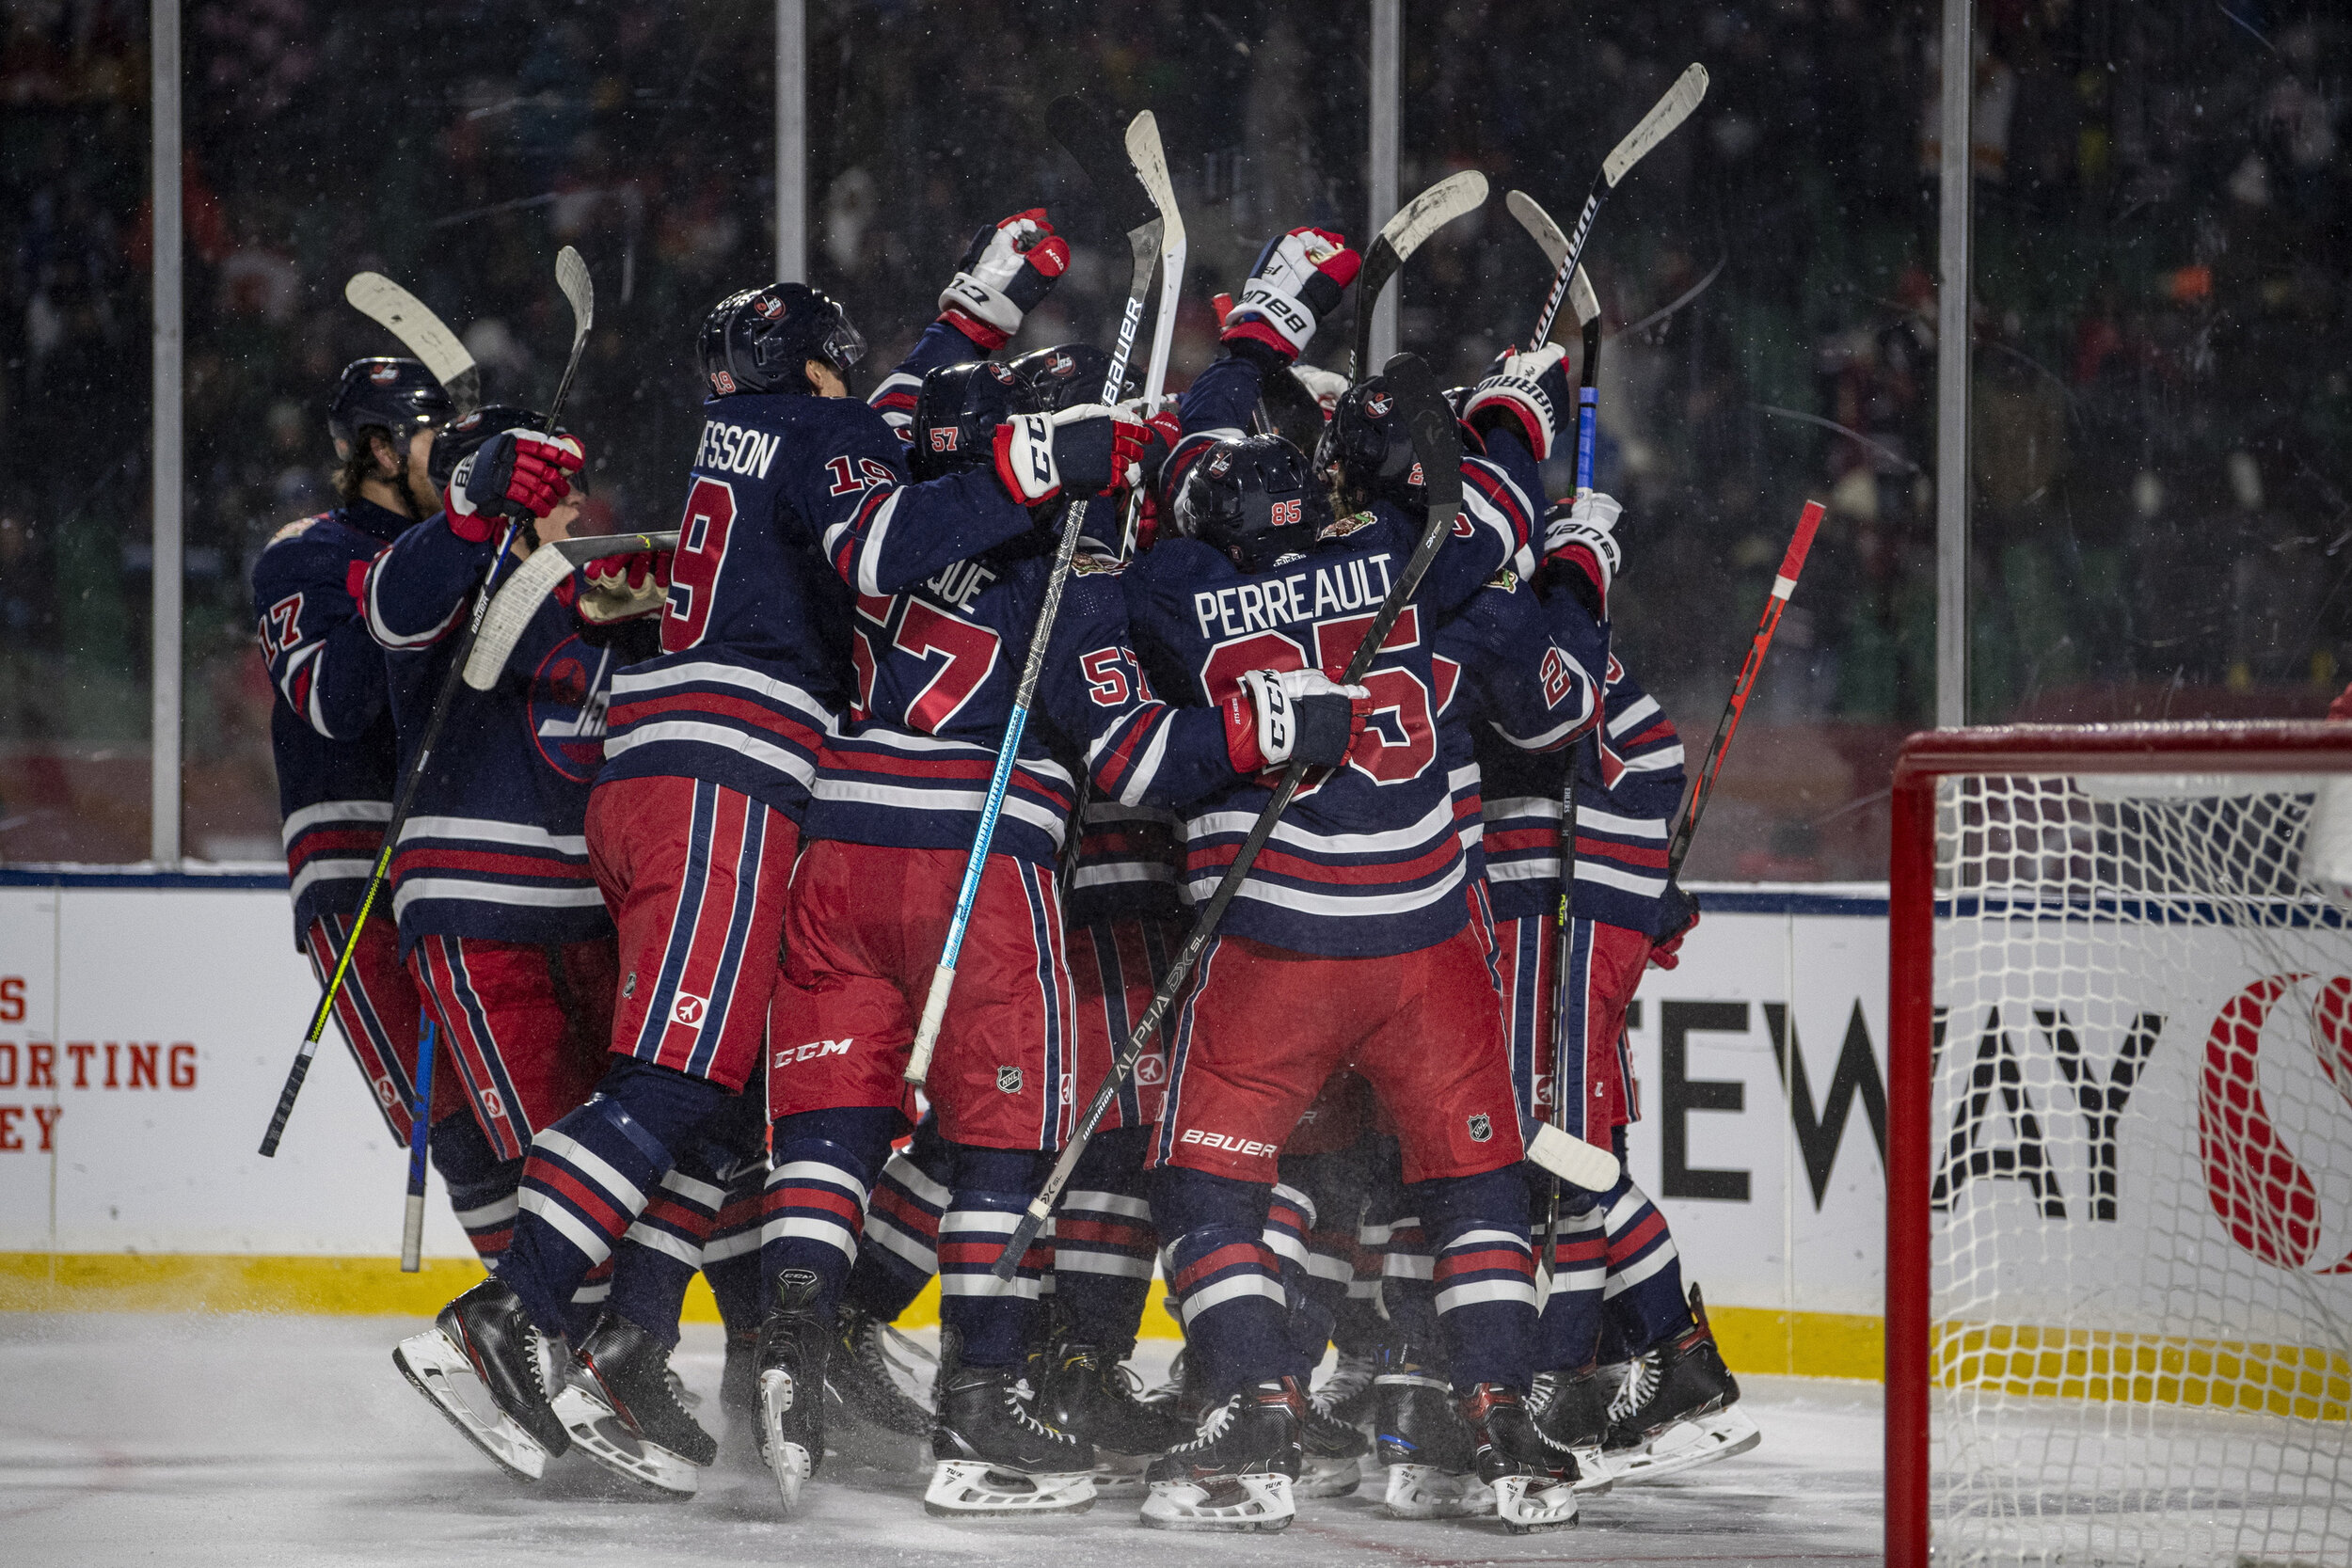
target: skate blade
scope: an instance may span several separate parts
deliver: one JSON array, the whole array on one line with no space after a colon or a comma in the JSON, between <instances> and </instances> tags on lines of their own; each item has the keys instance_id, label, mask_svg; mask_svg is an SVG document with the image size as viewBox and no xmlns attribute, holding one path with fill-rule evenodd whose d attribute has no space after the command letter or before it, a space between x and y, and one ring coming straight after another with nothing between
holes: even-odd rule
<instances>
[{"instance_id":1,"label":"skate blade","mask_svg":"<svg viewBox=\"0 0 2352 1568\"><path fill-rule=\"evenodd\" d=\"M941 1461L936 1465L923 1499L927 1513L942 1517L1014 1516L1082 1513L1091 1509L1096 1498L1095 1479L1091 1471L1031 1474L1003 1469L980 1461Z\"/></svg>"},{"instance_id":2,"label":"skate blade","mask_svg":"<svg viewBox=\"0 0 2352 1568\"><path fill-rule=\"evenodd\" d=\"M1615 1478L1615 1464L1597 1446L1574 1448L1569 1451L1578 1464L1579 1477L1574 1483L1575 1494L1581 1499L1605 1496L1613 1490Z\"/></svg>"},{"instance_id":3,"label":"skate blade","mask_svg":"<svg viewBox=\"0 0 2352 1568\"><path fill-rule=\"evenodd\" d=\"M1403 1519L1434 1519L1461 1517L1491 1512L1493 1496L1474 1474L1456 1475L1426 1465L1399 1464L1388 1465L1382 1509L1391 1517Z\"/></svg>"},{"instance_id":4,"label":"skate blade","mask_svg":"<svg viewBox=\"0 0 2352 1568\"><path fill-rule=\"evenodd\" d=\"M1571 1527L1577 1522L1578 1505L1574 1485L1547 1481L1535 1477L1511 1476L1496 1480L1490 1487L1496 1513L1511 1534L1527 1534Z\"/></svg>"},{"instance_id":5,"label":"skate blade","mask_svg":"<svg viewBox=\"0 0 2352 1568\"><path fill-rule=\"evenodd\" d=\"M523 1428L497 1407L461 1350L437 1326L398 1343L391 1357L404 1375L469 1441L510 1477L527 1483L542 1479L549 1454ZM464 1391L469 1386L479 1397L470 1402Z\"/></svg>"},{"instance_id":6,"label":"skate blade","mask_svg":"<svg viewBox=\"0 0 2352 1568\"><path fill-rule=\"evenodd\" d=\"M683 1457L650 1441L631 1430L605 1401L572 1382L565 1383L550 1404L575 1445L604 1468L641 1484L664 1500L688 1500L699 1490L698 1467Z\"/></svg>"},{"instance_id":7,"label":"skate blade","mask_svg":"<svg viewBox=\"0 0 2352 1568\"><path fill-rule=\"evenodd\" d=\"M1301 1474L1294 1485L1294 1497L1310 1498L1327 1498L1350 1496L1359 1489L1362 1479L1362 1466L1359 1457L1331 1458L1308 1454L1304 1460Z\"/></svg>"},{"instance_id":8,"label":"skate blade","mask_svg":"<svg viewBox=\"0 0 2352 1568\"><path fill-rule=\"evenodd\" d=\"M1736 1405L1677 1422L1640 1449L1610 1457L1613 1481L1630 1485L1661 1481L1748 1451L1758 1445L1762 1433L1752 1418Z\"/></svg>"},{"instance_id":9,"label":"skate blade","mask_svg":"<svg viewBox=\"0 0 2352 1568\"><path fill-rule=\"evenodd\" d=\"M776 1482L784 1511L788 1515L799 1510L803 1484L813 1475L817 1457L808 1445L785 1437L782 1419L792 1409L795 1400L795 1382L787 1371L771 1370L761 1373L757 1385L759 1410L759 1447L767 1466Z\"/></svg>"},{"instance_id":10,"label":"skate blade","mask_svg":"<svg viewBox=\"0 0 2352 1568\"><path fill-rule=\"evenodd\" d=\"M1096 1497L1141 1497L1148 1491L1145 1471L1152 1456L1134 1456L1111 1453L1097 1448L1097 1464L1092 1470Z\"/></svg>"},{"instance_id":11,"label":"skate blade","mask_svg":"<svg viewBox=\"0 0 2352 1568\"><path fill-rule=\"evenodd\" d=\"M1292 1478L1279 1474L1221 1477L1209 1481L1169 1481L1152 1482L1140 1513L1141 1523L1150 1528L1175 1529L1276 1532L1287 1528L1295 1515Z\"/></svg>"}]
</instances>

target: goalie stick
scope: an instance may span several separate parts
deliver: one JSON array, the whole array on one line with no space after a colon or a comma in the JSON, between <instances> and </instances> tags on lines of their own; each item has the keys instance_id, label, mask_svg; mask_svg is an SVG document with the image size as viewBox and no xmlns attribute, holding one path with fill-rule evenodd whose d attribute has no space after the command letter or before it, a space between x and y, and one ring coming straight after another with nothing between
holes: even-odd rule
<instances>
[{"instance_id":1,"label":"goalie stick","mask_svg":"<svg viewBox=\"0 0 2352 1568\"><path fill-rule=\"evenodd\" d=\"M1171 1006L1279 818L1302 784L1310 764L1295 759L1285 771L1211 895L1077 1123L1041 1191L1028 1205L992 1268L997 1278L1010 1279L1045 1224L1114 1098ZM1356 685L1373 662L1459 515L1462 500L1461 451L1456 425L1429 368L1417 356L1406 353L1390 359L1383 372L1411 431L1414 452L1426 479L1427 516L1414 551L1384 598L1339 683ZM1561 1134L1548 1146L1540 1132L1528 1156L1544 1163L1563 1159L1586 1176L1598 1174L1585 1155L1611 1166L1609 1181L1614 1180L1613 1157Z\"/></svg>"},{"instance_id":2,"label":"goalie stick","mask_svg":"<svg viewBox=\"0 0 2352 1568\"><path fill-rule=\"evenodd\" d=\"M1825 510L1823 503L1807 501L1774 579L1759 625L1693 786L1689 802L1672 838L1666 863L1666 881L1673 883L1684 860L1763 664L1782 613L1795 587Z\"/></svg>"},{"instance_id":3,"label":"goalie stick","mask_svg":"<svg viewBox=\"0 0 2352 1568\"><path fill-rule=\"evenodd\" d=\"M1122 387L1155 266L1159 264L1173 201L1154 121L1146 113L1130 124L1124 141L1133 166L1110 154L1114 128L1104 113L1083 99L1067 96L1055 100L1048 112L1057 138L1086 172L1116 230L1125 231L1133 261L1130 289L1100 402L1114 404ZM939 962L931 977L903 1079L915 1086L925 1083L955 981L956 967L1079 539L1087 503L1064 504L1060 536L1009 711ZM1073 816L1068 830L1074 834L1081 825Z\"/></svg>"},{"instance_id":4,"label":"goalie stick","mask_svg":"<svg viewBox=\"0 0 2352 1568\"><path fill-rule=\"evenodd\" d=\"M1486 199L1487 183L1483 174L1465 170L1441 180L1418 195L1385 224L1365 256L1357 282L1356 328L1347 374L1352 384L1365 378L1375 307L1389 281L1422 244L1443 225L1478 209Z\"/></svg>"},{"instance_id":5,"label":"goalie stick","mask_svg":"<svg viewBox=\"0 0 2352 1568\"><path fill-rule=\"evenodd\" d=\"M469 351L432 310L402 286L378 272L362 271L346 281L345 301L393 334L421 361L448 392L459 419L481 406L480 372Z\"/></svg>"},{"instance_id":6,"label":"goalie stick","mask_svg":"<svg viewBox=\"0 0 2352 1568\"><path fill-rule=\"evenodd\" d=\"M1683 122L1703 100L1709 80L1704 66L1693 63L1607 156L1569 238L1567 253L1557 265L1554 282L1539 313L1533 340L1539 344L1548 341L1600 204L1637 162Z\"/></svg>"},{"instance_id":7,"label":"goalie stick","mask_svg":"<svg viewBox=\"0 0 2352 1568\"><path fill-rule=\"evenodd\" d=\"M592 561L630 554L675 550L680 538L677 530L653 532L585 536L543 543L510 575L495 595L462 669L465 685L477 690L489 690L500 678L519 639L549 593L580 565Z\"/></svg>"},{"instance_id":8,"label":"goalie stick","mask_svg":"<svg viewBox=\"0 0 2352 1568\"><path fill-rule=\"evenodd\" d=\"M389 877L390 863L459 684L461 673L484 622L503 563L508 558L520 522L511 516L474 598L471 614L430 710L417 754L401 783L390 818L353 922L289 1072L259 1150L262 1157L274 1157L373 910ZM546 421L550 434L558 428L560 412L579 366L594 313L593 288L583 260L567 245L558 254L555 277L574 314L574 334L569 359Z\"/></svg>"},{"instance_id":9,"label":"goalie stick","mask_svg":"<svg viewBox=\"0 0 2352 1568\"><path fill-rule=\"evenodd\" d=\"M430 1113L435 1065L436 1026L428 1009L421 1013L421 1029L410 1135L410 1152L400 1266L403 1273L418 1273L421 1267L421 1235L424 1220Z\"/></svg>"}]
</instances>

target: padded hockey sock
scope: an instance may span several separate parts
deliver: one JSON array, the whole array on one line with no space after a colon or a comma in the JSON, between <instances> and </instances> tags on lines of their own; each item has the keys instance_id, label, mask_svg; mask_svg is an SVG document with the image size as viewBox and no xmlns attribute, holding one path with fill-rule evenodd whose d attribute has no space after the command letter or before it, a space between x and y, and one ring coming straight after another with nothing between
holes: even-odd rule
<instances>
[{"instance_id":1,"label":"padded hockey sock","mask_svg":"<svg viewBox=\"0 0 2352 1568\"><path fill-rule=\"evenodd\" d=\"M1024 1360L1039 1278L1048 1256L1044 1245L1031 1246L1010 1280L998 1280L992 1269L1041 1180L1048 1157L1035 1151L951 1145L954 1154L950 1203L942 1219L938 1245L943 1328L955 1330L961 1340L962 1365L977 1368L1010 1368Z\"/></svg>"},{"instance_id":2,"label":"padded hockey sock","mask_svg":"<svg viewBox=\"0 0 2352 1568\"><path fill-rule=\"evenodd\" d=\"M772 1136L772 1168L767 1177L760 1251L761 1302L774 1302L773 1282L787 1270L805 1270L818 1280L814 1307L824 1322L832 1322L858 1247L869 1186L888 1156L892 1134L901 1123L896 1107L831 1109L788 1116L775 1122Z\"/></svg>"},{"instance_id":3,"label":"padded hockey sock","mask_svg":"<svg viewBox=\"0 0 2352 1568\"><path fill-rule=\"evenodd\" d=\"M1173 1166L1163 1166L1152 1175L1152 1208L1160 1229L1169 1236L1170 1292L1180 1298L1189 1358L1196 1358L1210 1400L1221 1400L1243 1386L1287 1374L1297 1354L1288 1328L1288 1297L1280 1281L1278 1260L1263 1240L1270 1191L1264 1186Z\"/></svg>"},{"instance_id":4,"label":"padded hockey sock","mask_svg":"<svg viewBox=\"0 0 2352 1568\"><path fill-rule=\"evenodd\" d=\"M726 1195L710 1169L707 1150L698 1148L682 1154L676 1165L660 1179L660 1188L615 1248L613 1275L607 1306L662 1344L675 1347L678 1338L678 1320L690 1282L704 1264L704 1250Z\"/></svg>"},{"instance_id":5,"label":"padded hockey sock","mask_svg":"<svg viewBox=\"0 0 2352 1568\"><path fill-rule=\"evenodd\" d=\"M1539 1321L1531 1357L1536 1370L1581 1369L1594 1358L1600 1332L1606 1243L1603 1210L1592 1194L1564 1194L1559 1225L1556 1272L1551 1276L1549 1296L1539 1305ZM1549 1205L1549 1181L1532 1181L1534 1195ZM1544 1238L1539 1224L1531 1234L1539 1255Z\"/></svg>"},{"instance_id":6,"label":"padded hockey sock","mask_svg":"<svg viewBox=\"0 0 2352 1568\"><path fill-rule=\"evenodd\" d=\"M768 1163L764 1150L756 1159L740 1163L730 1176L723 1201L703 1250L703 1269L728 1331L755 1334L765 1312L760 1296L759 1255Z\"/></svg>"},{"instance_id":7,"label":"padded hockey sock","mask_svg":"<svg viewBox=\"0 0 2352 1568\"><path fill-rule=\"evenodd\" d=\"M516 1195L526 1161L521 1158L501 1162L469 1109L440 1119L429 1131L429 1158L443 1182L453 1210L484 1265L495 1273L511 1242L516 1212Z\"/></svg>"},{"instance_id":8,"label":"padded hockey sock","mask_svg":"<svg viewBox=\"0 0 2352 1568\"><path fill-rule=\"evenodd\" d=\"M518 1294L535 1325L548 1334L564 1333L571 1300L592 1270L604 1261L647 1203L673 1160L669 1148L617 1101L600 1092L534 1137L522 1178L514 1240L499 1275Z\"/></svg>"},{"instance_id":9,"label":"padded hockey sock","mask_svg":"<svg viewBox=\"0 0 2352 1568\"><path fill-rule=\"evenodd\" d=\"M1629 1178L1624 1178L1602 1204L1606 1234L1607 1280L1602 1288L1603 1307L1600 1353L1605 1360L1623 1360L1688 1331L1692 1324L1676 1245L1664 1217Z\"/></svg>"},{"instance_id":10,"label":"padded hockey sock","mask_svg":"<svg viewBox=\"0 0 2352 1568\"><path fill-rule=\"evenodd\" d=\"M863 1244L844 1292L844 1299L879 1322L892 1323L908 1307L938 1270L937 1248L941 1218L949 1202L954 1151L937 1132L936 1118L928 1117L917 1127L908 1148L892 1153L875 1185L865 1221Z\"/></svg>"},{"instance_id":11,"label":"padded hockey sock","mask_svg":"<svg viewBox=\"0 0 2352 1568\"><path fill-rule=\"evenodd\" d=\"M1394 1216L1389 1223L1388 1238L1382 1255L1379 1304L1388 1316L1393 1337L1413 1347L1424 1360L1435 1355L1438 1334L1433 1280L1435 1262L1421 1218L1409 1210Z\"/></svg>"},{"instance_id":12,"label":"padded hockey sock","mask_svg":"<svg viewBox=\"0 0 2352 1568\"><path fill-rule=\"evenodd\" d=\"M1054 1295L1074 1343L1113 1346L1134 1340L1138 1333L1159 1243L1145 1196L1145 1167L1155 1129L1144 1126L1101 1132L1089 1143L1062 1198L1053 1225L1052 1262Z\"/></svg>"},{"instance_id":13,"label":"padded hockey sock","mask_svg":"<svg viewBox=\"0 0 2352 1568\"><path fill-rule=\"evenodd\" d=\"M580 1344L592 1330L610 1295L614 1270L614 1258L609 1257L592 1268L574 1290L564 1312L564 1336L574 1345Z\"/></svg>"},{"instance_id":14,"label":"padded hockey sock","mask_svg":"<svg viewBox=\"0 0 2352 1568\"><path fill-rule=\"evenodd\" d=\"M1466 1178L1431 1180L1406 1188L1424 1219L1426 1235L1434 1249L1434 1303L1453 1387L1463 1392L1486 1383L1526 1392L1531 1381L1530 1350L1535 1323L1533 1257L1528 1238L1526 1187L1516 1167Z\"/></svg>"},{"instance_id":15,"label":"padded hockey sock","mask_svg":"<svg viewBox=\"0 0 2352 1568\"><path fill-rule=\"evenodd\" d=\"M1319 1363L1355 1284L1358 1224L1364 1207L1364 1164L1356 1149L1337 1153L1285 1157L1280 1163L1282 1180L1269 1208L1268 1243L1281 1258L1284 1282L1294 1297L1294 1329L1305 1365L1297 1375L1307 1377ZM1278 1244L1275 1230L1281 1219L1285 1189L1303 1195L1307 1207L1298 1212L1305 1223L1295 1257Z\"/></svg>"}]
</instances>

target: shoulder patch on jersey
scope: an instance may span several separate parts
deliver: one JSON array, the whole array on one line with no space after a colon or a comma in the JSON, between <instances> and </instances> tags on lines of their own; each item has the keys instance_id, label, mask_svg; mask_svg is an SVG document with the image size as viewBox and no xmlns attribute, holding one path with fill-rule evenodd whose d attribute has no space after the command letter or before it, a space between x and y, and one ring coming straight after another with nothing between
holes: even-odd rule
<instances>
[{"instance_id":1,"label":"shoulder patch on jersey","mask_svg":"<svg viewBox=\"0 0 2352 1568\"><path fill-rule=\"evenodd\" d=\"M1322 529L1317 535L1318 542L1344 537L1372 525L1377 520L1374 513L1368 510L1339 518Z\"/></svg>"},{"instance_id":2,"label":"shoulder patch on jersey","mask_svg":"<svg viewBox=\"0 0 2352 1568\"><path fill-rule=\"evenodd\" d=\"M288 523L272 535L267 544L273 545L298 537L315 525L327 520L331 514L323 513Z\"/></svg>"},{"instance_id":3,"label":"shoulder patch on jersey","mask_svg":"<svg viewBox=\"0 0 2352 1568\"><path fill-rule=\"evenodd\" d=\"M1490 588L1497 589L1507 594L1516 592L1521 580L1518 573L1511 567L1505 566L1484 586Z\"/></svg>"},{"instance_id":4,"label":"shoulder patch on jersey","mask_svg":"<svg viewBox=\"0 0 2352 1568\"><path fill-rule=\"evenodd\" d=\"M1072 574L1081 576L1103 575L1118 575L1124 572L1128 562L1109 555L1082 551L1073 556L1071 566Z\"/></svg>"}]
</instances>

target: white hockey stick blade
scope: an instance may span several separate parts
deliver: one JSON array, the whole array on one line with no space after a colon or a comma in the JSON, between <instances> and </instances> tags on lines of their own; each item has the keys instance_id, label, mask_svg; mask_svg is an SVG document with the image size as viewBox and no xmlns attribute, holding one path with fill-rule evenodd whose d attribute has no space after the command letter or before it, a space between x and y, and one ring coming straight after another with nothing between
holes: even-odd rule
<instances>
[{"instance_id":1,"label":"white hockey stick blade","mask_svg":"<svg viewBox=\"0 0 2352 1568\"><path fill-rule=\"evenodd\" d=\"M464 683L477 690L489 690L496 685L518 640L549 593L575 569L560 550L543 548L536 551L509 576L492 599L463 670Z\"/></svg>"},{"instance_id":2,"label":"white hockey stick blade","mask_svg":"<svg viewBox=\"0 0 2352 1568\"><path fill-rule=\"evenodd\" d=\"M586 336L594 322L594 288L584 260L577 249L567 245L559 251L555 269L558 285L571 306L575 319L575 342Z\"/></svg>"},{"instance_id":3,"label":"white hockey stick blade","mask_svg":"<svg viewBox=\"0 0 2352 1568\"><path fill-rule=\"evenodd\" d=\"M1566 258L1568 247L1566 235L1540 204L1524 191L1513 190L1506 196L1506 209L1544 252L1550 268L1555 272Z\"/></svg>"},{"instance_id":4,"label":"white hockey stick blade","mask_svg":"<svg viewBox=\"0 0 2352 1568\"><path fill-rule=\"evenodd\" d=\"M1384 225L1379 235L1395 251L1400 263L1410 257L1438 228L1481 207L1488 196L1486 177L1474 169L1456 173L1425 189Z\"/></svg>"},{"instance_id":5,"label":"white hockey stick blade","mask_svg":"<svg viewBox=\"0 0 2352 1568\"><path fill-rule=\"evenodd\" d=\"M432 310L402 286L378 272L365 271L354 275L347 282L344 293L349 304L393 334L448 391L460 418L480 406L480 372L475 361L463 343Z\"/></svg>"},{"instance_id":6,"label":"white hockey stick blade","mask_svg":"<svg viewBox=\"0 0 2352 1568\"><path fill-rule=\"evenodd\" d=\"M1163 221L1159 242L1160 293L1144 389L1148 405L1163 394L1172 352L1172 338L1183 284L1187 250L1187 237L1175 197L1154 116L1148 110L1137 115L1124 133L1126 150L1138 178Z\"/></svg>"},{"instance_id":7,"label":"white hockey stick blade","mask_svg":"<svg viewBox=\"0 0 2352 1568\"><path fill-rule=\"evenodd\" d=\"M1631 167L1694 111L1706 94L1709 79L1704 66L1693 62L1632 130L1620 141L1604 161L1602 172L1605 182L1613 189Z\"/></svg>"},{"instance_id":8,"label":"white hockey stick blade","mask_svg":"<svg viewBox=\"0 0 2352 1568\"><path fill-rule=\"evenodd\" d=\"M1600 308L1585 269L1580 263L1571 279L1569 300L1581 327L1589 325L1598 317Z\"/></svg>"},{"instance_id":9,"label":"white hockey stick blade","mask_svg":"<svg viewBox=\"0 0 2352 1568\"><path fill-rule=\"evenodd\" d=\"M1526 1159L1571 1184L1592 1192L1603 1193L1614 1186L1620 1174L1619 1164L1613 1154L1547 1123L1539 1127L1526 1148Z\"/></svg>"}]
</instances>

